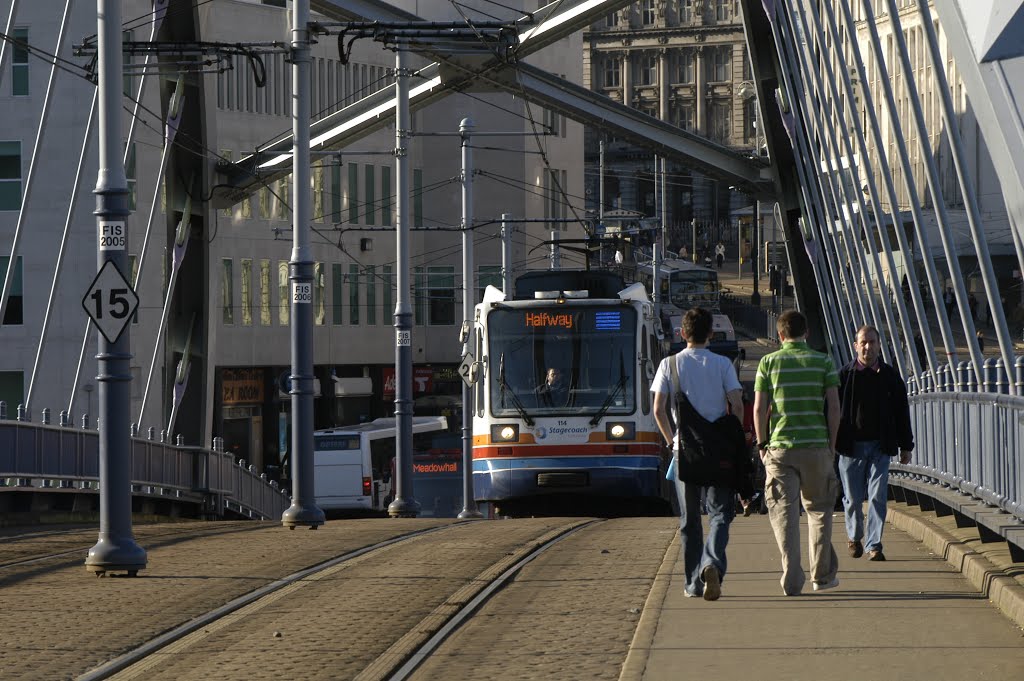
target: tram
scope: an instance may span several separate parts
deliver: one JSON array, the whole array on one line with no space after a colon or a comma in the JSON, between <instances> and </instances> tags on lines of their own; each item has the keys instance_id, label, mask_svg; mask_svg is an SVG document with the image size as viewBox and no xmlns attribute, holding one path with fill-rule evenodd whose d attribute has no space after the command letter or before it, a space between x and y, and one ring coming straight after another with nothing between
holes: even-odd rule
<instances>
[{"instance_id":1,"label":"tram","mask_svg":"<svg viewBox=\"0 0 1024 681\"><path fill-rule=\"evenodd\" d=\"M661 353L663 331L654 307L641 283L626 286L619 274L602 271L539 271L519 277L512 297L489 285L475 315L477 374L473 430L473 478L476 501L493 503L498 514L587 511L591 514L663 513L669 509L664 474L668 464L654 420L650 387Z\"/></svg>"}]
</instances>

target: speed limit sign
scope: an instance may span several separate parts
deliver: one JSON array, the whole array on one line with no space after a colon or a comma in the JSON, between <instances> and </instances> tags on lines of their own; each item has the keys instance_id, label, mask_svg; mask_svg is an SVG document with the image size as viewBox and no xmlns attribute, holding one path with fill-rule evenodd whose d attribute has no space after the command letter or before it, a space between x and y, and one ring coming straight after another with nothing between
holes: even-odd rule
<instances>
[{"instance_id":1,"label":"speed limit sign","mask_svg":"<svg viewBox=\"0 0 1024 681\"><path fill-rule=\"evenodd\" d=\"M82 301L84 309L108 342L113 343L120 337L138 306L139 300L131 286L114 263L108 259L104 264L93 281Z\"/></svg>"}]
</instances>

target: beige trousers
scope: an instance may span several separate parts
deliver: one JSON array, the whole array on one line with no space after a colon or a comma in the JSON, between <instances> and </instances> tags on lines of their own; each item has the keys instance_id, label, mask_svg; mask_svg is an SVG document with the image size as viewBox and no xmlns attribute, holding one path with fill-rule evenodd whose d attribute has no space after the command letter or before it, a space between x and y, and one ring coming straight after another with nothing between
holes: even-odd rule
<instances>
[{"instance_id":1,"label":"beige trousers","mask_svg":"<svg viewBox=\"0 0 1024 681\"><path fill-rule=\"evenodd\" d=\"M767 450L763 460L766 472L765 498L770 520L781 555L783 573L781 582L785 595L798 595L802 590L807 580L801 564L800 535L800 508L801 500L808 519L810 573L812 582L827 584L835 578L838 570L838 559L831 542L834 506L839 486L834 470L833 453L827 448L772 449Z\"/></svg>"}]
</instances>

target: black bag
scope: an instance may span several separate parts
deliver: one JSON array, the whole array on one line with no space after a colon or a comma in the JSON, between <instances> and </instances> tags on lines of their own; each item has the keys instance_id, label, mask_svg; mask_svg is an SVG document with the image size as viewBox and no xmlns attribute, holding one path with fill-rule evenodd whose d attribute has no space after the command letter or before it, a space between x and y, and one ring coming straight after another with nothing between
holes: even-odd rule
<instances>
[{"instance_id":1,"label":"black bag","mask_svg":"<svg viewBox=\"0 0 1024 681\"><path fill-rule=\"evenodd\" d=\"M749 499L753 496L752 463L741 421L736 415L727 414L712 422L703 417L692 405L686 395L679 389L678 372L675 357L670 357L673 394L676 401L678 418L677 429L678 458L677 473L678 480L702 486L722 486L734 488L743 498Z\"/></svg>"}]
</instances>

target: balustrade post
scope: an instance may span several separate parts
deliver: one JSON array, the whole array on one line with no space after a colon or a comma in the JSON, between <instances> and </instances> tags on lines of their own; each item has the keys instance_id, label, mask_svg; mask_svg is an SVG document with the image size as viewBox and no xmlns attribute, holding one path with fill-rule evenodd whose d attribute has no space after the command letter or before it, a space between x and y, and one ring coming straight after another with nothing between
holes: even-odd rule
<instances>
[{"instance_id":1,"label":"balustrade post","mask_svg":"<svg viewBox=\"0 0 1024 681\"><path fill-rule=\"evenodd\" d=\"M147 440L152 441L155 439L156 433L155 428L151 426L151 427L148 428L147 433Z\"/></svg>"},{"instance_id":2,"label":"balustrade post","mask_svg":"<svg viewBox=\"0 0 1024 681\"><path fill-rule=\"evenodd\" d=\"M85 430L89 429L90 418L89 414L83 414L81 418L81 429Z\"/></svg>"},{"instance_id":3,"label":"balustrade post","mask_svg":"<svg viewBox=\"0 0 1024 681\"><path fill-rule=\"evenodd\" d=\"M19 404L17 407L17 421L22 422L26 422L30 420L28 414L27 410L24 404Z\"/></svg>"},{"instance_id":4,"label":"balustrade post","mask_svg":"<svg viewBox=\"0 0 1024 681\"><path fill-rule=\"evenodd\" d=\"M1004 370L1002 358L996 358L994 365L995 380L994 385L994 391L1001 394L1005 394L1009 393L1009 382L1007 374Z\"/></svg>"},{"instance_id":5,"label":"balustrade post","mask_svg":"<svg viewBox=\"0 0 1024 681\"><path fill-rule=\"evenodd\" d=\"M182 434L178 434L176 437L175 444L180 447L184 446L184 438Z\"/></svg>"},{"instance_id":6,"label":"balustrade post","mask_svg":"<svg viewBox=\"0 0 1024 681\"><path fill-rule=\"evenodd\" d=\"M67 410L62 410L59 415L59 422L61 427L71 427L71 417Z\"/></svg>"},{"instance_id":7,"label":"balustrade post","mask_svg":"<svg viewBox=\"0 0 1024 681\"><path fill-rule=\"evenodd\" d=\"M43 425L50 425L51 417L51 413L49 408L43 408L41 412L41 421Z\"/></svg>"},{"instance_id":8,"label":"balustrade post","mask_svg":"<svg viewBox=\"0 0 1024 681\"><path fill-rule=\"evenodd\" d=\"M982 391L987 392L994 392L996 380L995 375L995 362L994 358L986 358L983 363L983 373L982 371L983 382Z\"/></svg>"},{"instance_id":9,"label":"balustrade post","mask_svg":"<svg viewBox=\"0 0 1024 681\"><path fill-rule=\"evenodd\" d=\"M956 380L955 387L958 392L969 392L970 364L966 361L961 361L957 366Z\"/></svg>"},{"instance_id":10,"label":"balustrade post","mask_svg":"<svg viewBox=\"0 0 1024 681\"><path fill-rule=\"evenodd\" d=\"M1018 356L1015 360L1015 377L1016 395L1024 395L1024 356Z\"/></svg>"},{"instance_id":11,"label":"balustrade post","mask_svg":"<svg viewBox=\"0 0 1024 681\"><path fill-rule=\"evenodd\" d=\"M7 420L7 405L6 401L0 400L0 420Z\"/></svg>"}]
</instances>

